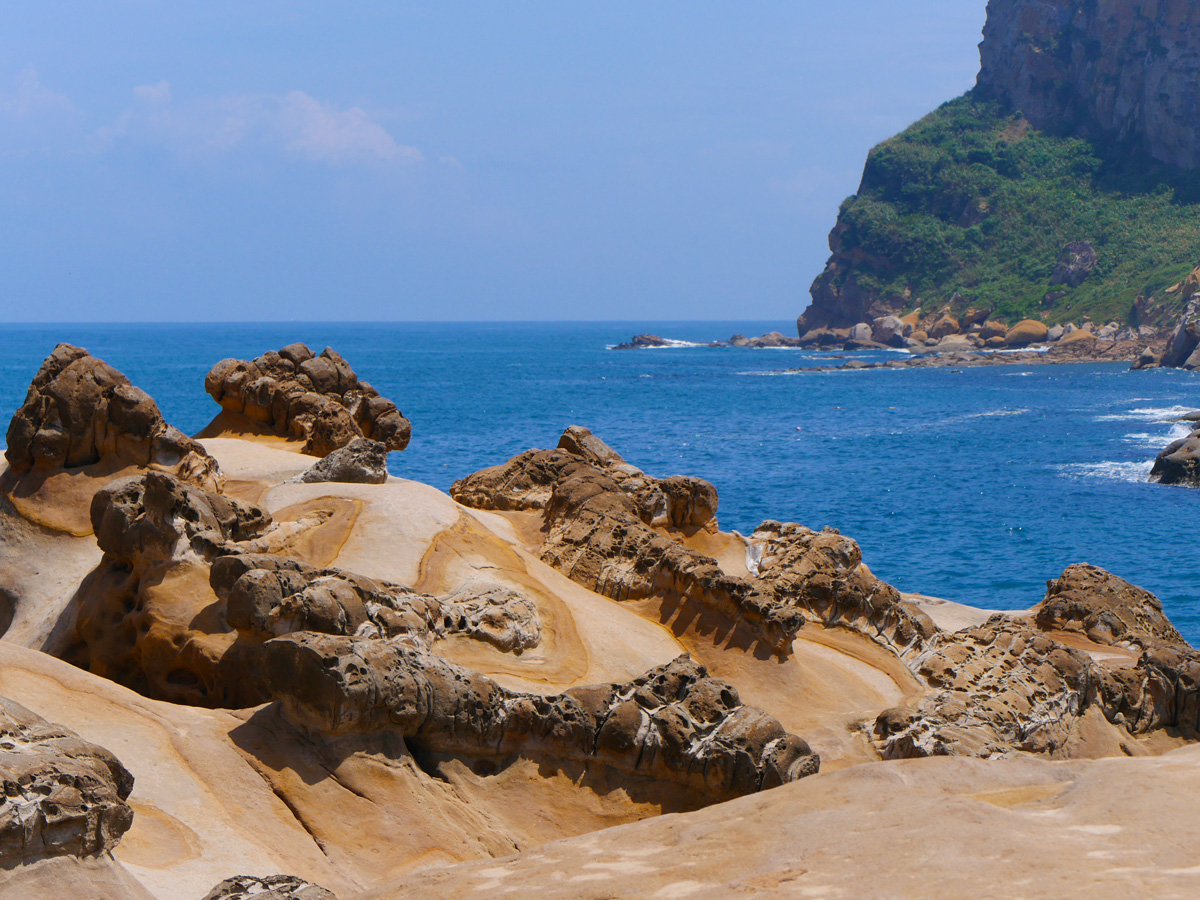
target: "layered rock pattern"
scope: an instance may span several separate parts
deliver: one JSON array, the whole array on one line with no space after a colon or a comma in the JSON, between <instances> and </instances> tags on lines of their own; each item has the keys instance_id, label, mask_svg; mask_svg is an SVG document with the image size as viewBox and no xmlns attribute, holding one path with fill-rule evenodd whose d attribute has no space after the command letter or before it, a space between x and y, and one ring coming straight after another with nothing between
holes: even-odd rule
<instances>
[{"instance_id":1,"label":"layered rock pattern","mask_svg":"<svg viewBox=\"0 0 1200 900\"><path fill-rule=\"evenodd\" d=\"M530 450L504 464L461 479L451 487L451 496L465 505L486 509L542 511L543 523L542 559L589 589L618 600L674 595L697 601L746 628L775 652L786 655L807 614L824 621L856 621L865 616L864 630L905 645L932 626L928 619L901 600L898 593L863 570L858 545L830 530L818 534L798 526L767 523L750 539L751 555L757 553L761 563L751 579L725 574L713 559L690 548L671 534L697 529L716 529L717 494L712 485L699 479L680 477L654 479L624 461L617 453L585 429L575 426L566 430L556 450Z\"/></svg>"},{"instance_id":2,"label":"layered rock pattern","mask_svg":"<svg viewBox=\"0 0 1200 900\"><path fill-rule=\"evenodd\" d=\"M486 642L505 652L519 653L539 645L540 623L536 607L530 600L501 585L477 581L461 585L447 598L441 599L403 587L335 569L317 569L288 557L266 554L220 556L212 565L210 581L216 594L225 604L226 621L241 633L261 640L302 631L367 638L392 638L402 636L428 647L434 640L458 633Z\"/></svg>"},{"instance_id":3,"label":"layered rock pattern","mask_svg":"<svg viewBox=\"0 0 1200 900\"><path fill-rule=\"evenodd\" d=\"M185 480L215 488L219 481L219 467L200 444L166 423L152 397L133 385L122 373L80 348L65 343L59 345L43 363L32 382L24 402L9 424L5 454L12 472L18 476L35 469L43 472L106 463L115 466L154 466L169 470Z\"/></svg>"},{"instance_id":4,"label":"layered rock pattern","mask_svg":"<svg viewBox=\"0 0 1200 900\"><path fill-rule=\"evenodd\" d=\"M200 705L252 706L266 699L266 689L256 672L262 640L300 630L374 637L411 636L427 642L453 634L464 634L512 653L538 645L541 628L534 603L503 586L480 581L463 584L445 600L335 569L316 569L280 553L290 538L321 520L275 523L260 509L153 472L142 477L121 480L98 492L92 501L92 521L104 558L83 588L75 625L79 644L72 660L83 667L156 697ZM218 604L204 615L188 606L193 598L159 594L163 581L189 571L211 587Z\"/></svg>"},{"instance_id":5,"label":"layered rock pattern","mask_svg":"<svg viewBox=\"0 0 1200 900\"><path fill-rule=\"evenodd\" d=\"M399 732L416 752L501 761L518 756L599 764L630 775L681 784L711 799L724 799L776 786L818 771L819 760L802 740L787 733L777 720L762 711L742 704L734 687L709 677L705 669L684 656L627 684L575 688L556 696L517 693L503 688L490 679L444 661L403 640L384 641L300 633L266 643L271 692L294 722L320 733L339 735L384 731Z\"/></svg>"},{"instance_id":6,"label":"layered rock pattern","mask_svg":"<svg viewBox=\"0 0 1200 900\"><path fill-rule=\"evenodd\" d=\"M990 0L981 53L982 66L978 81L979 91L1022 113L1035 127L1135 145L1154 159L1186 169L1200 165L1200 139L1194 126L1200 107L1200 8L1188 0L1162 0L1147 4L1069 0Z\"/></svg>"},{"instance_id":7,"label":"layered rock pattern","mask_svg":"<svg viewBox=\"0 0 1200 900\"><path fill-rule=\"evenodd\" d=\"M416 751L498 763L522 756L551 761L597 764L652 781L674 783L704 798L725 798L781 783L815 771L819 761L804 743L764 713L739 703L736 692L684 658L631 684L578 688L552 699L506 690L488 678L447 662L437 655L437 641L459 634L517 654L538 645L541 634L537 606L505 585L469 580L442 599L332 568L318 569L277 552L297 523L274 523L260 510L156 473L114 484L96 495L92 509L96 534L106 555L77 618L85 665L149 693L201 705L252 705L274 698L297 724L324 735L400 733ZM195 616L169 609L153 591L183 566L205 575L217 603ZM637 488L648 513L686 522L706 507L674 482L657 494L648 482Z\"/></svg>"},{"instance_id":8,"label":"layered rock pattern","mask_svg":"<svg viewBox=\"0 0 1200 900\"><path fill-rule=\"evenodd\" d=\"M109 751L79 738L73 731L51 723L11 700L0 697L0 774L5 792L0 800L0 866L8 867L48 856L84 857L112 849L131 826L134 812L125 802L133 788L133 777Z\"/></svg>"},{"instance_id":9,"label":"layered rock pattern","mask_svg":"<svg viewBox=\"0 0 1200 900\"><path fill-rule=\"evenodd\" d=\"M203 616L204 598L189 596L197 585L203 588L211 561L226 553L263 552L277 546L277 538L296 525L274 527L268 513L214 492L186 484L164 473L151 472L144 476L122 479L97 492L91 503L91 521L104 559L81 586L75 624L76 643L68 657L77 665L153 697L197 705L245 706L261 702L264 694L246 674L239 648L231 648L235 636L216 609ZM180 577L187 586L180 592L161 589L165 582Z\"/></svg>"},{"instance_id":10,"label":"layered rock pattern","mask_svg":"<svg viewBox=\"0 0 1200 900\"><path fill-rule=\"evenodd\" d=\"M347 362L329 347L316 356L305 344L296 343L248 361L227 359L217 363L205 378L205 390L228 412L241 415L279 435L304 442L304 453L324 457L362 437L384 444L388 450L404 450L411 436L411 424L393 404L367 383L360 381Z\"/></svg>"}]
</instances>

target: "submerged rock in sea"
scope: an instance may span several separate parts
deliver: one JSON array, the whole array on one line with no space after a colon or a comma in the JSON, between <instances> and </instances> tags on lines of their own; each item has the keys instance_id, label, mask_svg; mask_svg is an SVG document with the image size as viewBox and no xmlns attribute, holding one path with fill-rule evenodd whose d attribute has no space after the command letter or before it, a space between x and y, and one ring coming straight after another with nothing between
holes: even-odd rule
<instances>
[{"instance_id":1,"label":"submerged rock in sea","mask_svg":"<svg viewBox=\"0 0 1200 900\"><path fill-rule=\"evenodd\" d=\"M347 362L329 347L316 356L305 344L296 343L248 361L227 359L216 364L205 378L205 390L228 412L280 436L303 442L303 453L323 458L362 436L384 444L388 450L403 450L410 441L411 424L393 404L367 383L360 381Z\"/></svg>"},{"instance_id":2,"label":"submerged rock in sea","mask_svg":"<svg viewBox=\"0 0 1200 900\"><path fill-rule=\"evenodd\" d=\"M79 738L73 731L51 723L10 699L0 697L0 773L6 789L0 799L0 866L5 868L44 857L69 856L81 858L113 849L133 823L133 811L126 801L133 788L133 777L110 751Z\"/></svg>"},{"instance_id":3,"label":"submerged rock in sea","mask_svg":"<svg viewBox=\"0 0 1200 900\"><path fill-rule=\"evenodd\" d=\"M102 464L111 469L134 466L161 468L194 483L215 487L221 477L215 460L196 442L165 422L152 397L130 383L123 374L79 347L60 343L43 363L29 387L25 401L9 423L6 454L11 473L18 477L35 470L41 474Z\"/></svg>"}]
</instances>

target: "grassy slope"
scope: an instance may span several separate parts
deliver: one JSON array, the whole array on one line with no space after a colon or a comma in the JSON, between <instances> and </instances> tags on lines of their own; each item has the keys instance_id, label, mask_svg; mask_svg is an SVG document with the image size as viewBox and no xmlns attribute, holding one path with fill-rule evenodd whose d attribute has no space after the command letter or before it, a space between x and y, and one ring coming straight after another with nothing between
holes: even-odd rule
<instances>
[{"instance_id":1,"label":"grassy slope","mask_svg":"<svg viewBox=\"0 0 1200 900\"><path fill-rule=\"evenodd\" d=\"M870 153L859 194L842 204L843 250L861 249L860 258L887 261L886 265L857 264L859 283L884 295L902 293L907 286L927 309L943 305L957 290L965 302L994 310L1011 321L1044 312L1050 322L1081 319L1085 312L1097 320L1125 319L1139 294L1182 303L1182 298L1167 298L1163 289L1184 279L1200 261L1200 174L1187 175L1137 161L1110 148L1106 160L1092 142L1031 131L1023 120L969 94L947 104ZM1100 266L1090 279L1063 298L1047 304L1051 275L1062 247L1079 239L1094 243Z\"/></svg>"}]
</instances>

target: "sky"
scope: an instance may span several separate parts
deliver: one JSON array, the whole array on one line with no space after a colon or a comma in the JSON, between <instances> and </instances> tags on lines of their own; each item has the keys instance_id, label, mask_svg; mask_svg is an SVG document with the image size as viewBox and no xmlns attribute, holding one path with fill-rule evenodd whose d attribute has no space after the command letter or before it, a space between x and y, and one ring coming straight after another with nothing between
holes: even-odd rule
<instances>
[{"instance_id":1,"label":"sky","mask_svg":"<svg viewBox=\"0 0 1200 900\"><path fill-rule=\"evenodd\" d=\"M855 192L869 148L974 84L986 0L762 0L419 2L360 0L349 5L304 0L0 2L0 315L5 321L789 320L801 313L828 254L827 237L842 199Z\"/></svg>"}]
</instances>

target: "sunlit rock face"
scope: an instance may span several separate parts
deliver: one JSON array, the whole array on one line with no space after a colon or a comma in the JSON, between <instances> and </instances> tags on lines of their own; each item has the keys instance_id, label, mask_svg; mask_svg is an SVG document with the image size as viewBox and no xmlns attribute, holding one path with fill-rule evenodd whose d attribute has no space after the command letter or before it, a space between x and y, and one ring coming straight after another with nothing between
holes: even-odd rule
<instances>
[{"instance_id":1,"label":"sunlit rock face","mask_svg":"<svg viewBox=\"0 0 1200 900\"><path fill-rule=\"evenodd\" d=\"M1159 161L1190 169L1200 164L1200 137L1195 126L1200 106L1200 6L1187 0L1153 0L1141 4L1114 0L991 0L981 50L982 67L977 89L1022 113L1036 128L1122 142Z\"/></svg>"}]
</instances>

